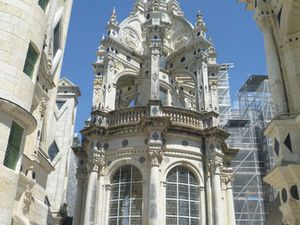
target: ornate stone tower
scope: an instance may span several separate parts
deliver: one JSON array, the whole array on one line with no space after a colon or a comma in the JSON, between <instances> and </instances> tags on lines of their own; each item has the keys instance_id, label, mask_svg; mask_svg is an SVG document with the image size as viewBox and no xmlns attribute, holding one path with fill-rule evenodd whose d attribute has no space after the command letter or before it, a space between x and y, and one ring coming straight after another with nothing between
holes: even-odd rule
<instances>
[{"instance_id":1,"label":"ornate stone tower","mask_svg":"<svg viewBox=\"0 0 300 225\"><path fill-rule=\"evenodd\" d=\"M300 179L300 151L299 147L300 129L299 115L300 111L299 97L300 93L300 79L299 81L300 69L299 65L300 59L300 0L283 0L279 1L271 0L241 0L239 1L247 3L247 9L254 11L254 17L264 36L265 48L269 78L271 92L276 111L275 116L266 129L265 134L272 139L276 158L276 164L274 169L263 179L279 191L281 200L282 223L285 225L296 225L300 223L300 199L299 195Z\"/></svg>"},{"instance_id":2,"label":"ornate stone tower","mask_svg":"<svg viewBox=\"0 0 300 225\"><path fill-rule=\"evenodd\" d=\"M74 221L74 225L208 225L235 225L232 189L232 173L229 160L237 152L224 144L228 134L218 126L218 113L217 76L220 65L216 63L216 54L212 42L206 38L206 29L202 14L198 12L196 26L191 25L184 17L178 2L174 0L161 1L157 0L147 1L143 0L136 2L133 12L122 23L118 24L115 8L107 26L107 32L100 44L94 68L95 74L93 104L91 118L81 132L83 136L82 146L74 149L79 159L77 175L78 181L77 205Z\"/></svg>"}]
</instances>

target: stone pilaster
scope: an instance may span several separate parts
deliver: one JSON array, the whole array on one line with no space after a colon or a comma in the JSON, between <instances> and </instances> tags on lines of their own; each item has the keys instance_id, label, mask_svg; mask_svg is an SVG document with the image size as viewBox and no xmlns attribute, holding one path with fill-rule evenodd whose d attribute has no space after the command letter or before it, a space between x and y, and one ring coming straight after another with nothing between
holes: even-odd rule
<instances>
[{"instance_id":1,"label":"stone pilaster","mask_svg":"<svg viewBox=\"0 0 300 225\"><path fill-rule=\"evenodd\" d=\"M208 73L207 66L204 62L201 62L197 70L197 89L198 107L198 111L205 111L203 110L209 111L209 104L210 100L209 95Z\"/></svg>"},{"instance_id":2,"label":"stone pilaster","mask_svg":"<svg viewBox=\"0 0 300 225\"><path fill-rule=\"evenodd\" d=\"M153 100L159 100L159 75L160 69L159 64L160 60L161 48L161 41L159 40L151 40L150 46L151 54L151 94L150 99Z\"/></svg>"},{"instance_id":3,"label":"stone pilaster","mask_svg":"<svg viewBox=\"0 0 300 225\"><path fill-rule=\"evenodd\" d=\"M161 135L156 132L155 132L151 135L152 137L149 143L148 152L148 156L150 164L150 180L149 185L148 210L148 225L158 225L159 223L159 219L160 215L159 210L159 200L160 192L159 194L160 186L160 177L159 166L162 160L163 156L162 145L161 141L157 139L156 135L159 136Z\"/></svg>"},{"instance_id":4,"label":"stone pilaster","mask_svg":"<svg viewBox=\"0 0 300 225\"><path fill-rule=\"evenodd\" d=\"M100 215L103 215L104 213L103 204L101 204L103 201L102 196L103 198L103 190L102 185L103 187L104 174L105 176L104 170L106 165L105 158L105 152L103 149L99 151L95 151L94 156L94 162L95 164L98 168L98 175L96 193L96 197L95 212L95 216L94 225L101 225L101 219Z\"/></svg>"},{"instance_id":5,"label":"stone pilaster","mask_svg":"<svg viewBox=\"0 0 300 225\"><path fill-rule=\"evenodd\" d=\"M90 155L88 168L89 170L88 189L87 189L85 209L84 221L84 225L90 225L94 224L94 217L96 201L96 195L97 189L96 191L97 186L98 174L100 167L97 165L102 165L104 161L102 157L103 153L98 151L98 150L95 146ZM103 167L101 167L102 171Z\"/></svg>"},{"instance_id":6,"label":"stone pilaster","mask_svg":"<svg viewBox=\"0 0 300 225\"><path fill-rule=\"evenodd\" d=\"M260 15L256 11L256 20L262 31L264 36L265 48L267 63L269 78L269 83L273 101L277 115L278 114L288 113L288 101L282 72L281 67L279 55L274 36L273 31L273 20L272 16L268 15Z\"/></svg>"},{"instance_id":7,"label":"stone pilaster","mask_svg":"<svg viewBox=\"0 0 300 225\"><path fill-rule=\"evenodd\" d=\"M228 225L235 225L235 213L234 208L233 189L233 183L234 179L233 172L231 169L227 168L225 169L223 169L222 178L222 180L226 188L227 211Z\"/></svg>"},{"instance_id":8,"label":"stone pilaster","mask_svg":"<svg viewBox=\"0 0 300 225\"><path fill-rule=\"evenodd\" d=\"M79 166L77 169L76 177L77 179L77 190L76 199L75 210L74 214L73 225L82 225L80 224L81 218L81 213L84 207L84 204L82 204L83 200L84 190L84 184L86 181L87 175L86 168L82 167L84 166L79 165Z\"/></svg>"},{"instance_id":9,"label":"stone pilaster","mask_svg":"<svg viewBox=\"0 0 300 225\"><path fill-rule=\"evenodd\" d=\"M118 66L120 65L117 62L109 57L107 60L105 80L105 86L103 86L104 98L104 105L100 108L102 108L106 111L111 111L115 109L116 88L115 79L114 81L115 75L119 70Z\"/></svg>"},{"instance_id":10,"label":"stone pilaster","mask_svg":"<svg viewBox=\"0 0 300 225\"><path fill-rule=\"evenodd\" d=\"M93 81L94 86L93 101L93 110L100 109L102 108L101 104L103 101L103 78L101 77L94 79L94 83Z\"/></svg>"}]
</instances>

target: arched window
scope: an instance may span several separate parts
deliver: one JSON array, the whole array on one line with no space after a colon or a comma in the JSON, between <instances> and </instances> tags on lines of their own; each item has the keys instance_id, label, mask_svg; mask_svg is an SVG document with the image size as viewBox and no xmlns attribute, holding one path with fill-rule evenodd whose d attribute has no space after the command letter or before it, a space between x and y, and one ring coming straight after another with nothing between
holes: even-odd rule
<instances>
[{"instance_id":1,"label":"arched window","mask_svg":"<svg viewBox=\"0 0 300 225\"><path fill-rule=\"evenodd\" d=\"M166 201L166 225L199 225L199 189L199 185L195 176L187 167L177 166L170 171L167 176Z\"/></svg>"},{"instance_id":2,"label":"arched window","mask_svg":"<svg viewBox=\"0 0 300 225\"><path fill-rule=\"evenodd\" d=\"M112 185L110 200L109 225L142 225L142 176L140 172L136 167L129 165L123 166L118 169L113 176L111 181Z\"/></svg>"}]
</instances>

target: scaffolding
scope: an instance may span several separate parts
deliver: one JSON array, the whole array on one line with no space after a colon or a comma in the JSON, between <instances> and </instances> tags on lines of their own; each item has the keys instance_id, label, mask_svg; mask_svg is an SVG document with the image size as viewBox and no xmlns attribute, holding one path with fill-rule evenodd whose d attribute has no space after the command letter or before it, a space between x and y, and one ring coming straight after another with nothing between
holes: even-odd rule
<instances>
[{"instance_id":1,"label":"scaffolding","mask_svg":"<svg viewBox=\"0 0 300 225\"><path fill-rule=\"evenodd\" d=\"M218 75L218 93L219 99L218 97L219 112L220 116L219 117L220 121L220 125L223 127L231 117L231 103L230 98L229 79L229 75L228 71L229 69L234 67L232 63L229 63L225 64L221 64L221 66Z\"/></svg>"},{"instance_id":2,"label":"scaffolding","mask_svg":"<svg viewBox=\"0 0 300 225\"><path fill-rule=\"evenodd\" d=\"M225 128L231 135L228 141L230 147L238 148L239 152L232 162L232 166L234 170L235 178L233 187L234 195L236 222L237 225L262 225L264 224L269 204L274 198L274 191L261 179L272 166L274 161L273 151L271 149L271 142L262 134L265 128L273 116L273 112L270 92L269 92L267 76L261 75L251 75L238 92L238 109L232 110L231 117L227 122Z\"/></svg>"}]
</instances>

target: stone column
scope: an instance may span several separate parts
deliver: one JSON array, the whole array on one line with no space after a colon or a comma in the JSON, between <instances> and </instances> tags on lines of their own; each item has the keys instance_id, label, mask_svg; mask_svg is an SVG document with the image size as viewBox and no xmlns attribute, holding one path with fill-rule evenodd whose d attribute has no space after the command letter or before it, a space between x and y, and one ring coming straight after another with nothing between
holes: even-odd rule
<instances>
[{"instance_id":1,"label":"stone column","mask_svg":"<svg viewBox=\"0 0 300 225\"><path fill-rule=\"evenodd\" d=\"M151 93L150 100L159 100L160 96L159 95L159 88L160 86L159 81L160 63L161 45L161 41L159 40L152 40L150 44L151 56Z\"/></svg>"},{"instance_id":2,"label":"stone column","mask_svg":"<svg viewBox=\"0 0 300 225\"><path fill-rule=\"evenodd\" d=\"M87 191L86 198L85 210L84 219L84 225L93 225L94 221L95 203L95 197L98 173L98 167L95 163L95 158L97 150L96 146L93 150L93 151L90 156L89 167L89 175Z\"/></svg>"},{"instance_id":3,"label":"stone column","mask_svg":"<svg viewBox=\"0 0 300 225\"><path fill-rule=\"evenodd\" d=\"M86 177L87 177L85 168L84 168L80 166L80 167L77 168L76 179L77 177L77 187L76 202L74 214L73 225L80 225L81 217L82 206L84 190L84 182L86 181Z\"/></svg>"},{"instance_id":4,"label":"stone column","mask_svg":"<svg viewBox=\"0 0 300 225\"><path fill-rule=\"evenodd\" d=\"M212 193L213 201L214 221L214 225L224 225L224 223L222 213L222 196L221 177L221 167L222 165L219 160L215 159L215 161L211 168L212 172Z\"/></svg>"},{"instance_id":5,"label":"stone column","mask_svg":"<svg viewBox=\"0 0 300 225\"><path fill-rule=\"evenodd\" d=\"M226 184L227 209L228 225L235 225L235 215L234 204L233 191L233 187L232 185L234 180L233 173L233 172L230 168L230 171L227 167L227 171L223 173L223 179L225 186Z\"/></svg>"},{"instance_id":6,"label":"stone column","mask_svg":"<svg viewBox=\"0 0 300 225\"><path fill-rule=\"evenodd\" d=\"M264 36L265 48L267 62L269 78L270 89L277 114L282 114L288 112L288 102L284 82L280 63L279 54L275 41L273 33L272 24L272 20L271 16L259 15L256 18L259 26L260 26Z\"/></svg>"},{"instance_id":7,"label":"stone column","mask_svg":"<svg viewBox=\"0 0 300 225\"><path fill-rule=\"evenodd\" d=\"M162 160L163 156L161 137L161 132L157 131L151 131L150 134L150 138L148 148L148 156L150 164L150 176L149 185L148 210L148 214L147 212L148 218L147 225L156 225L160 224L159 208L159 204L160 200L159 201L160 194L159 196L160 184L160 177L159 166Z\"/></svg>"},{"instance_id":8,"label":"stone column","mask_svg":"<svg viewBox=\"0 0 300 225\"><path fill-rule=\"evenodd\" d=\"M203 62L202 62L200 63L199 63L197 71L197 87L198 107L198 111L201 111L205 110L209 111L209 105L210 99L209 92L208 75L207 64Z\"/></svg>"},{"instance_id":9,"label":"stone column","mask_svg":"<svg viewBox=\"0 0 300 225\"><path fill-rule=\"evenodd\" d=\"M96 192L96 199L94 219L94 225L100 225L101 223L101 217L105 216L104 215L103 210L103 203L104 203L102 199L103 195L103 189L102 187L104 179L104 175L105 175L104 171L106 163L105 162L105 152L103 149L100 151L96 151L94 154L94 162L95 164L98 168L98 176Z\"/></svg>"},{"instance_id":10,"label":"stone column","mask_svg":"<svg viewBox=\"0 0 300 225\"><path fill-rule=\"evenodd\" d=\"M117 62L113 59L112 58L108 58L108 60L106 68L105 82L105 87L103 87L104 97L104 102L102 108L107 111L110 111L115 110L116 91L115 74L117 74L121 69L122 71L122 64L121 64Z\"/></svg>"},{"instance_id":11,"label":"stone column","mask_svg":"<svg viewBox=\"0 0 300 225\"><path fill-rule=\"evenodd\" d=\"M234 206L233 191L232 182L228 182L227 185L227 205L228 213L229 225L235 225L235 213Z\"/></svg>"}]
</instances>

